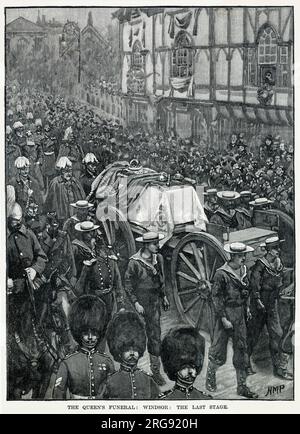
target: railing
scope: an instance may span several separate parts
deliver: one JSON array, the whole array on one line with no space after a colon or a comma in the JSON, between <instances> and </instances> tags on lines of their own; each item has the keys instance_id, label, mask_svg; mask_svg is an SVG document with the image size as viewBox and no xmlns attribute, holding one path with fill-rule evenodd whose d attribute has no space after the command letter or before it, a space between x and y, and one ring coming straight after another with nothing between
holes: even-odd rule
<instances>
[{"instance_id":1,"label":"railing","mask_svg":"<svg viewBox=\"0 0 300 434\"><path fill-rule=\"evenodd\" d=\"M122 95L114 93L102 88L98 89L94 87L92 88L87 88L81 87L80 92L79 90L81 100L86 102L95 108L100 113L106 118L118 120L122 123L123 116L125 112L123 100Z\"/></svg>"}]
</instances>

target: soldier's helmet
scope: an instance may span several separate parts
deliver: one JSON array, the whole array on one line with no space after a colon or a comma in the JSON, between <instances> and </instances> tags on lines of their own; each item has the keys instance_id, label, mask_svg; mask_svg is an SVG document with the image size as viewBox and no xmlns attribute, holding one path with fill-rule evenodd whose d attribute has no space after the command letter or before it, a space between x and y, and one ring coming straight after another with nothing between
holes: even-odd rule
<instances>
[{"instance_id":1,"label":"soldier's helmet","mask_svg":"<svg viewBox=\"0 0 300 434\"><path fill-rule=\"evenodd\" d=\"M194 327L187 326L180 326L170 330L164 338L161 345L161 358L164 370L171 381L176 381L177 373L178 371L187 366L191 366L195 368L198 376L202 368L205 352L205 340Z\"/></svg>"},{"instance_id":2,"label":"soldier's helmet","mask_svg":"<svg viewBox=\"0 0 300 434\"><path fill-rule=\"evenodd\" d=\"M110 352L116 362L121 362L121 355L123 353L131 348L139 353L139 357L142 357L146 348L146 336L144 324L136 312L122 311L117 314L109 323L107 331L107 342Z\"/></svg>"},{"instance_id":3,"label":"soldier's helmet","mask_svg":"<svg viewBox=\"0 0 300 434\"><path fill-rule=\"evenodd\" d=\"M95 331L98 335L100 340L104 336L106 324L107 324L107 313L105 303L97 297L92 295L85 295L78 298L72 305L70 310L69 317L70 329L73 337L77 343L81 344L82 333L88 330Z\"/></svg>"}]
</instances>

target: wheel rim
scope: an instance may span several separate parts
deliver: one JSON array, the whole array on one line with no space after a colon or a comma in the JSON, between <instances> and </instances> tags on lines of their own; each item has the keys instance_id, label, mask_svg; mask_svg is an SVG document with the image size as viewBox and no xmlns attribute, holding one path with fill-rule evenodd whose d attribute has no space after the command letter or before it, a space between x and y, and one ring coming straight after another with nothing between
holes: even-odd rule
<instances>
[{"instance_id":1,"label":"wheel rim","mask_svg":"<svg viewBox=\"0 0 300 434\"><path fill-rule=\"evenodd\" d=\"M182 238L174 250L171 265L171 271L174 294L174 299L178 310L184 320L193 326L206 331L212 335L214 316L211 294L211 287L216 269L223 265L227 258L226 253L224 252L222 244L209 234L190 234Z\"/></svg>"},{"instance_id":2,"label":"wheel rim","mask_svg":"<svg viewBox=\"0 0 300 434\"><path fill-rule=\"evenodd\" d=\"M119 270L123 279L128 263L129 259L136 251L135 242L129 223L124 218L121 212L114 207L106 206L99 206L96 213L99 223L101 232L102 232L107 245L111 251L111 255L117 259Z\"/></svg>"},{"instance_id":3,"label":"wheel rim","mask_svg":"<svg viewBox=\"0 0 300 434\"><path fill-rule=\"evenodd\" d=\"M281 247L281 254L282 260L285 266L294 268L295 262L295 248L294 225L294 220L288 215L283 212L282 210L271 209L267 212L277 215L279 219L279 225L278 232L279 238L285 240Z\"/></svg>"}]
</instances>

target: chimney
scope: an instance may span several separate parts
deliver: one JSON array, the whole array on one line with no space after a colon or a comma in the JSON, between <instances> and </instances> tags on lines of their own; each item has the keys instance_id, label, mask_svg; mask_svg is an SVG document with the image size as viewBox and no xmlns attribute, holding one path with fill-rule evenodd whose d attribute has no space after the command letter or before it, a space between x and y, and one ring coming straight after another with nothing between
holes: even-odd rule
<instances>
[{"instance_id":1,"label":"chimney","mask_svg":"<svg viewBox=\"0 0 300 434\"><path fill-rule=\"evenodd\" d=\"M90 26L93 26L93 22L92 13L93 12L89 11L88 16L88 20L87 24Z\"/></svg>"},{"instance_id":2,"label":"chimney","mask_svg":"<svg viewBox=\"0 0 300 434\"><path fill-rule=\"evenodd\" d=\"M41 25L40 11L38 10L37 24L40 25Z\"/></svg>"},{"instance_id":3,"label":"chimney","mask_svg":"<svg viewBox=\"0 0 300 434\"><path fill-rule=\"evenodd\" d=\"M42 25L46 25L46 22L45 15L42 15Z\"/></svg>"}]
</instances>

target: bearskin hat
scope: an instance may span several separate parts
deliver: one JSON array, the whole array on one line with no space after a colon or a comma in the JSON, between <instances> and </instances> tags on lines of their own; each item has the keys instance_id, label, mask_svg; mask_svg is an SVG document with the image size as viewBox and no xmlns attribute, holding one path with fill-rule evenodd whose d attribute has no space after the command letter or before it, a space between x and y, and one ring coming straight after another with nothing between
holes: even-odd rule
<instances>
[{"instance_id":1,"label":"bearskin hat","mask_svg":"<svg viewBox=\"0 0 300 434\"><path fill-rule=\"evenodd\" d=\"M199 374L202 368L205 354L205 340L194 327L187 326L172 328L164 338L161 345L161 358L164 370L167 374L170 380L176 381L177 372L185 366L190 365L195 367L197 371L197 375Z\"/></svg>"},{"instance_id":2,"label":"bearskin hat","mask_svg":"<svg viewBox=\"0 0 300 434\"><path fill-rule=\"evenodd\" d=\"M137 313L129 311L122 311L115 316L109 323L107 331L107 341L110 352L115 360L116 361L121 362L121 354L131 348L137 351L140 357L142 357L146 348L146 336L144 324Z\"/></svg>"},{"instance_id":3,"label":"bearskin hat","mask_svg":"<svg viewBox=\"0 0 300 434\"><path fill-rule=\"evenodd\" d=\"M78 298L72 305L70 311L69 318L70 328L72 335L76 342L80 344L82 333L87 330L91 330L96 331L99 335L99 337L103 337L103 336L107 322L107 313L105 303L96 296L89 295L85 295Z\"/></svg>"}]
</instances>

